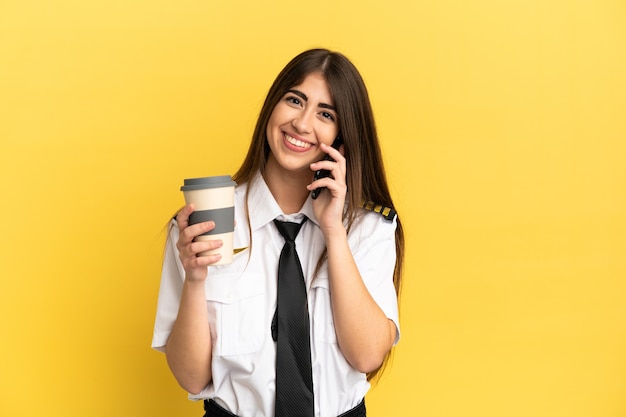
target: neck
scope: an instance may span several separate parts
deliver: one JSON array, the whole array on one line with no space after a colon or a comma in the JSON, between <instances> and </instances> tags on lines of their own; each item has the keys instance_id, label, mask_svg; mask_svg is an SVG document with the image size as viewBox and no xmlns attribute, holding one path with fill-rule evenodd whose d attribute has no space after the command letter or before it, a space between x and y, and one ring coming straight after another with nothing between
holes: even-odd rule
<instances>
[{"instance_id":1,"label":"neck","mask_svg":"<svg viewBox=\"0 0 626 417\"><path fill-rule=\"evenodd\" d=\"M264 172L262 174L267 185L282 211L286 214L291 214L299 211L308 197L309 192L305 187L311 182L312 176L312 171L294 172L288 171L283 168L270 156L268 159Z\"/></svg>"}]
</instances>

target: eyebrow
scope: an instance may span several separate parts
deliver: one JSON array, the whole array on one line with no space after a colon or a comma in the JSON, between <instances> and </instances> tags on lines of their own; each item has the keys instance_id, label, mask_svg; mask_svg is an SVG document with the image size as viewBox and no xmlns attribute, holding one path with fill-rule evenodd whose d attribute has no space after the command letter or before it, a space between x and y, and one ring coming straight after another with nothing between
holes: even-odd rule
<instances>
[{"instance_id":1,"label":"eyebrow","mask_svg":"<svg viewBox=\"0 0 626 417\"><path fill-rule=\"evenodd\" d=\"M298 96L299 97L305 101L308 101L308 97L302 92L298 90L293 89L289 89L286 93L291 93ZM318 107L328 109L335 111L336 111L336 107L329 104L324 103L320 103L319 102Z\"/></svg>"}]
</instances>

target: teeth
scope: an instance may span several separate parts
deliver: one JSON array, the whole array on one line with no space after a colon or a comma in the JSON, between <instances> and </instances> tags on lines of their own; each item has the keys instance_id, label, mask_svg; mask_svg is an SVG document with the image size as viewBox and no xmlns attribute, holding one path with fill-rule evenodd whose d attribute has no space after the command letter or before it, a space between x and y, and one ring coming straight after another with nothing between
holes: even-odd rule
<instances>
[{"instance_id":1,"label":"teeth","mask_svg":"<svg viewBox=\"0 0 626 417\"><path fill-rule=\"evenodd\" d=\"M298 147L303 148L307 148L311 146L311 145L312 144L301 141L286 134L285 133L286 140L290 143Z\"/></svg>"}]
</instances>

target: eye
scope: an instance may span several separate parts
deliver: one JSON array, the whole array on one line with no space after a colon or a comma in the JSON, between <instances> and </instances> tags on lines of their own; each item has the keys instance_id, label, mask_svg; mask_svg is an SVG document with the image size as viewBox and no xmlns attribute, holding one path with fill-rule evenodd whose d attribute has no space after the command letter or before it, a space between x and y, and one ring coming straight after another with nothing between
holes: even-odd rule
<instances>
[{"instance_id":1,"label":"eye","mask_svg":"<svg viewBox=\"0 0 626 417\"><path fill-rule=\"evenodd\" d=\"M322 117L332 121L335 121L335 117L332 113L328 112L322 112L321 115Z\"/></svg>"},{"instance_id":2,"label":"eye","mask_svg":"<svg viewBox=\"0 0 626 417\"><path fill-rule=\"evenodd\" d=\"M285 98L285 102L286 101L291 104L298 106L301 106L302 102L301 99L296 96L294 96L290 95Z\"/></svg>"}]
</instances>

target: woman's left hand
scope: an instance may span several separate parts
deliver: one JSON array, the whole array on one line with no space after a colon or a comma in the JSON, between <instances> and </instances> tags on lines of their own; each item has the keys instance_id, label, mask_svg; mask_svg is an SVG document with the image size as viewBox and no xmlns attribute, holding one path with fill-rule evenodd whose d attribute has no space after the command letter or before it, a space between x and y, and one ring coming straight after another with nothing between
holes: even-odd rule
<instances>
[{"instance_id":1,"label":"woman's left hand","mask_svg":"<svg viewBox=\"0 0 626 417\"><path fill-rule=\"evenodd\" d=\"M307 186L307 189L311 191L317 188L326 187L326 189L321 191L317 199L313 201L313 209L321 228L323 232L334 230L338 228L345 230L342 220L347 190L346 179L346 161L343 155L343 145L340 146L338 150L328 145L320 144L321 149L329 155L334 161L326 160L322 160L311 164L310 167L313 172L322 169L330 171L330 176L316 180Z\"/></svg>"}]
</instances>

